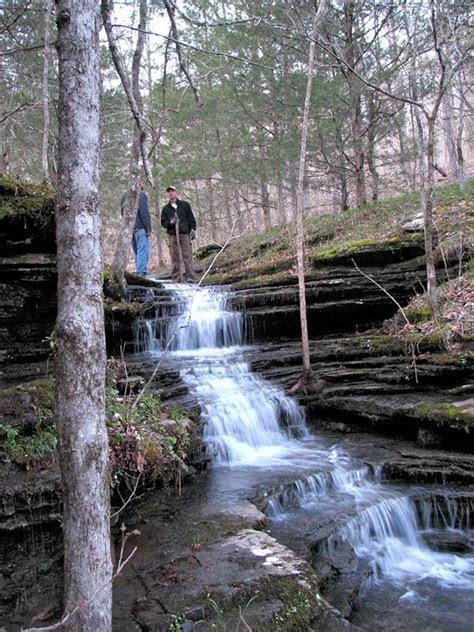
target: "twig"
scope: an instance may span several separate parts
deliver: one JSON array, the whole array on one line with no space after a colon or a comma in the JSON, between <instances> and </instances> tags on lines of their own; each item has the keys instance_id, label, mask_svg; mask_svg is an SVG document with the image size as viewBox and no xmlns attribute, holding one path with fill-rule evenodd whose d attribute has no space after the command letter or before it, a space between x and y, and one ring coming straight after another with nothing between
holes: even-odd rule
<instances>
[{"instance_id":1,"label":"twig","mask_svg":"<svg viewBox=\"0 0 474 632\"><path fill-rule=\"evenodd\" d=\"M363 272L358 266L352 257L352 262L357 271L363 276L373 283L380 289L395 303L402 314L408 326L412 326L407 316L405 311L398 301L380 284L374 279L369 275ZM418 375L417 370L416 357L415 346L413 342L408 342L408 348L412 357L412 365L414 370L415 382L418 385Z\"/></svg>"},{"instance_id":2,"label":"twig","mask_svg":"<svg viewBox=\"0 0 474 632\"><path fill-rule=\"evenodd\" d=\"M401 312L407 324L411 326L411 324L403 308L397 300L381 285L372 277L361 270L353 259L351 259L354 266L359 273L373 283L380 289L396 304L398 308Z\"/></svg>"},{"instance_id":3,"label":"twig","mask_svg":"<svg viewBox=\"0 0 474 632\"><path fill-rule=\"evenodd\" d=\"M131 493L129 497L117 511L113 513L110 517L111 520L120 514L136 495L136 491L141 477L141 473L140 471L136 480L134 488Z\"/></svg>"}]
</instances>

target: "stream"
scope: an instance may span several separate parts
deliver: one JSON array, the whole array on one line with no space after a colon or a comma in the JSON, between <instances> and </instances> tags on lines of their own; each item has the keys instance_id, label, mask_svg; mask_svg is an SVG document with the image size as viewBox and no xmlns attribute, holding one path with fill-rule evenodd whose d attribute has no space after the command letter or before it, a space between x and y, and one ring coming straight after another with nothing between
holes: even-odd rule
<instances>
[{"instance_id":1,"label":"stream","mask_svg":"<svg viewBox=\"0 0 474 632\"><path fill-rule=\"evenodd\" d=\"M368 463L346 439L342 445L337 436L311 431L308 427L304 410L278 387L251 372L248 360L250 329L242 314L228 309L228 294L220 288L204 288L163 282L162 294L169 298L159 306L155 318L137 321L134 351L179 372L182 381L201 408L204 425L203 440L212 462L209 470L198 483L204 502L214 497L250 498L268 517L270 534L313 563L326 598L354 624L365 630L396 630L467 631L474 627L472 592L474 585L474 554L469 501L444 487L387 484L382 481L379 468Z\"/></svg>"}]
</instances>

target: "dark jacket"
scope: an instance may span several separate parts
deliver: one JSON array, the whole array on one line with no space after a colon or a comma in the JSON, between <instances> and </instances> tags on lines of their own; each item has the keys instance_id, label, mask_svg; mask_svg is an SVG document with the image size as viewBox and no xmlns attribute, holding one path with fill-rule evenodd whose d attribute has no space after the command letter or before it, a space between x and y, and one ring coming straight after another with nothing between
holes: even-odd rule
<instances>
[{"instance_id":1,"label":"dark jacket","mask_svg":"<svg viewBox=\"0 0 474 632\"><path fill-rule=\"evenodd\" d=\"M173 219L177 218L179 222L178 225L179 234L189 234L192 230L196 230L196 221L189 203L180 199L176 199L177 209L173 208L170 203L167 204L163 207L161 215L161 225L166 229L168 234L175 234L176 228Z\"/></svg>"},{"instance_id":2,"label":"dark jacket","mask_svg":"<svg viewBox=\"0 0 474 632\"><path fill-rule=\"evenodd\" d=\"M151 220L149 212L147 194L143 191L141 191L139 197L139 203L138 207L134 227L134 231L140 229L145 229L146 233L151 233ZM127 192L123 192L121 200L121 210L122 216L124 212L124 208L127 196Z\"/></svg>"}]
</instances>

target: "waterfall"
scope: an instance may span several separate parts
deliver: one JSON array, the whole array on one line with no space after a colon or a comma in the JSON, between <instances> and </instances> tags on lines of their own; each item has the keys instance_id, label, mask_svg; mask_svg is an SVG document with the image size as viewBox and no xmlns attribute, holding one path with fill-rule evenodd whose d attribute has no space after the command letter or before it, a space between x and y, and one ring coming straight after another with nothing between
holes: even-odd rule
<instances>
[{"instance_id":1,"label":"waterfall","mask_svg":"<svg viewBox=\"0 0 474 632\"><path fill-rule=\"evenodd\" d=\"M244 321L241 313L228 309L228 293L214 288L195 288L191 286L167 284L168 290L174 294L181 311L174 319L164 313L164 323L152 327L154 333L146 343L148 350L168 346L169 351L183 359L180 371L182 379L200 403L205 424L203 438L215 465L231 465L242 464L263 466L278 459L295 444L295 440L307 435L304 412L295 401L287 397L283 391L251 372L249 365L244 356ZM158 336L161 342L155 342L153 335Z\"/></svg>"},{"instance_id":2,"label":"waterfall","mask_svg":"<svg viewBox=\"0 0 474 632\"><path fill-rule=\"evenodd\" d=\"M369 476L369 471L367 467L347 470L341 467L337 467L331 471L308 475L307 477L294 481L289 487L281 489L269 499L265 512L271 518L282 518L289 507L307 507L320 502L324 498L328 498L333 494L348 494L357 495L359 487Z\"/></svg>"}]
</instances>

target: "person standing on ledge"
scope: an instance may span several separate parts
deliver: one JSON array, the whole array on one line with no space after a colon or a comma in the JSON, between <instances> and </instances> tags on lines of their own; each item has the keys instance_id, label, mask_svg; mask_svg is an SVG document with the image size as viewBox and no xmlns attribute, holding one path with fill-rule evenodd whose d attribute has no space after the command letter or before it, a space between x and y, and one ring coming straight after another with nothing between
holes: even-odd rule
<instances>
[{"instance_id":1,"label":"person standing on ledge","mask_svg":"<svg viewBox=\"0 0 474 632\"><path fill-rule=\"evenodd\" d=\"M169 242L169 248L172 261L172 272L171 277L173 281L183 282L181 265L184 264L185 272L185 281L190 282L194 282L194 274L192 256L192 247L191 240L194 240L196 236L196 221L189 203L178 198L178 194L177 189L173 186L168 186L166 190L168 198L168 203L163 207L161 215L161 224L167 231Z\"/></svg>"},{"instance_id":2,"label":"person standing on ledge","mask_svg":"<svg viewBox=\"0 0 474 632\"><path fill-rule=\"evenodd\" d=\"M134 227L132 239L132 246L135 257L136 273L141 276L147 276L148 262L150 251L149 237L151 233L151 221L149 211L147 194L143 191L144 187L143 180L139 179L138 186L140 190L139 196L139 200ZM127 192L123 192L121 200L121 212L123 217L127 196Z\"/></svg>"}]
</instances>

